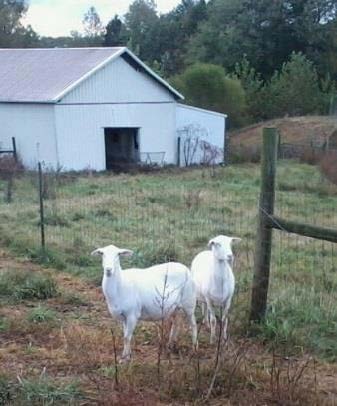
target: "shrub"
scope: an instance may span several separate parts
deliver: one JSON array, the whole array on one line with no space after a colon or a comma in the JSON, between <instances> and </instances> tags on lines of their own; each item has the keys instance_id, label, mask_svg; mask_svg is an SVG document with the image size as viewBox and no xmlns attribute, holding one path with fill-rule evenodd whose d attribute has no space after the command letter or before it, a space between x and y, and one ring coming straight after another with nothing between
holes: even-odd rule
<instances>
[{"instance_id":1,"label":"shrub","mask_svg":"<svg viewBox=\"0 0 337 406\"><path fill-rule=\"evenodd\" d=\"M56 282L48 275L41 272L34 272L18 270L8 270L0 273L0 296L8 298L15 301L30 299L46 299L57 296L58 292Z\"/></svg>"},{"instance_id":2,"label":"shrub","mask_svg":"<svg viewBox=\"0 0 337 406\"><path fill-rule=\"evenodd\" d=\"M321 171L328 180L337 185L337 152L331 152L327 154L326 154L322 160L320 162L320 169Z\"/></svg>"},{"instance_id":3,"label":"shrub","mask_svg":"<svg viewBox=\"0 0 337 406\"><path fill-rule=\"evenodd\" d=\"M56 404L63 405L68 404L73 404L76 399L81 397L81 393L76 383L64 384L58 384L53 380L43 375L40 379L36 380L20 379L19 397L27 404L55 405Z\"/></svg>"},{"instance_id":4,"label":"shrub","mask_svg":"<svg viewBox=\"0 0 337 406\"><path fill-rule=\"evenodd\" d=\"M55 321L56 317L56 313L52 310L40 305L39 306L30 311L27 317L28 321L36 323L50 322Z\"/></svg>"},{"instance_id":5,"label":"shrub","mask_svg":"<svg viewBox=\"0 0 337 406\"><path fill-rule=\"evenodd\" d=\"M246 107L245 92L239 79L227 75L225 71L221 66L209 64L202 64L198 63L188 68L183 74L172 79L173 84L185 95L187 103L195 105L204 108L217 111L228 115L231 126L236 127L240 126L244 124Z\"/></svg>"},{"instance_id":6,"label":"shrub","mask_svg":"<svg viewBox=\"0 0 337 406\"><path fill-rule=\"evenodd\" d=\"M319 113L322 113L323 99L322 93L319 84L318 74L312 62L305 57L302 53L293 53L289 61L284 63L280 72L276 71L267 86L265 95L269 102L265 104L266 112L266 118L279 117L286 115L295 116Z\"/></svg>"}]
</instances>

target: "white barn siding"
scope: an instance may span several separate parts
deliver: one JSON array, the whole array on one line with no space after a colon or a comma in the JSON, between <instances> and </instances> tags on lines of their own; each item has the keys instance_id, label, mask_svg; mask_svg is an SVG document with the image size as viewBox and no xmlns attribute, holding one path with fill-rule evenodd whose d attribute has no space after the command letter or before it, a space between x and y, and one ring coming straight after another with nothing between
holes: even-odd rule
<instances>
[{"instance_id":1,"label":"white barn siding","mask_svg":"<svg viewBox=\"0 0 337 406\"><path fill-rule=\"evenodd\" d=\"M38 104L22 104L0 103L0 120L1 124L0 133L0 138L1 148L7 148L12 146L11 138L15 137L18 154L21 158L25 166L31 169L35 169L38 161L43 161L47 167L57 167L57 149L54 119L54 105Z\"/></svg>"},{"instance_id":2,"label":"white barn siding","mask_svg":"<svg viewBox=\"0 0 337 406\"><path fill-rule=\"evenodd\" d=\"M177 136L181 138L181 150L183 149L184 138L186 137L187 133L193 133L194 135L216 147L219 151L218 157L215 162L223 162L223 152L225 145L226 115L215 112L181 104L177 104L176 113L176 124ZM203 158L203 152L198 148L192 163L200 163ZM181 153L181 164L184 165L183 150Z\"/></svg>"},{"instance_id":3,"label":"white barn siding","mask_svg":"<svg viewBox=\"0 0 337 406\"><path fill-rule=\"evenodd\" d=\"M85 81L75 88L56 105L55 110L56 129L58 137L58 147L60 159L60 166L65 170L80 170L86 168L97 170L106 170L104 128L109 127L118 128L122 127L139 128L139 142L141 158L145 152L165 152L165 162L172 163L176 162L175 112L176 102L173 96L161 85L148 75L138 71L120 57L107 65Z\"/></svg>"},{"instance_id":4,"label":"white barn siding","mask_svg":"<svg viewBox=\"0 0 337 406\"><path fill-rule=\"evenodd\" d=\"M138 71L120 57L105 66L79 85L61 100L61 104L74 103L142 103L165 102L174 102L174 97L166 89L147 74Z\"/></svg>"},{"instance_id":5,"label":"white barn siding","mask_svg":"<svg viewBox=\"0 0 337 406\"><path fill-rule=\"evenodd\" d=\"M104 127L126 127L139 128L140 153L165 151L165 162L173 164L176 160L175 115L175 104L126 104L98 105L59 105L55 107L56 121L56 126L58 137L58 147L60 159L60 164L63 170L80 170L86 168L97 170L106 170L104 131Z\"/></svg>"}]
</instances>

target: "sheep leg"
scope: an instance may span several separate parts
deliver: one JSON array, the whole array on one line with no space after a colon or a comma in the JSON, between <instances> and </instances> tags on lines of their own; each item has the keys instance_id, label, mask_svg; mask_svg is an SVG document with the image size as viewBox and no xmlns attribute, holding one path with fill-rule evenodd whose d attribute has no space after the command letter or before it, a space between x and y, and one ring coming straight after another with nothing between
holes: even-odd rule
<instances>
[{"instance_id":1,"label":"sheep leg","mask_svg":"<svg viewBox=\"0 0 337 406\"><path fill-rule=\"evenodd\" d=\"M216 330L216 318L214 309L212 306L211 302L208 300L207 301L207 306L210 317L211 336L210 337L210 344L212 344L215 342Z\"/></svg>"},{"instance_id":2,"label":"sheep leg","mask_svg":"<svg viewBox=\"0 0 337 406\"><path fill-rule=\"evenodd\" d=\"M169 338L169 347L173 346L174 347L177 340L178 335L179 331L179 321L177 315L173 315L172 318L172 323Z\"/></svg>"},{"instance_id":3,"label":"sheep leg","mask_svg":"<svg viewBox=\"0 0 337 406\"><path fill-rule=\"evenodd\" d=\"M208 328L210 325L210 316L208 308L206 304L207 303L202 302L201 305L202 312L203 318L203 324L205 324Z\"/></svg>"},{"instance_id":4,"label":"sheep leg","mask_svg":"<svg viewBox=\"0 0 337 406\"><path fill-rule=\"evenodd\" d=\"M222 318L223 334L223 338L226 342L228 338L227 334L228 320L228 312L230 307L231 301L232 300L228 300L225 304L223 308Z\"/></svg>"},{"instance_id":5,"label":"sheep leg","mask_svg":"<svg viewBox=\"0 0 337 406\"><path fill-rule=\"evenodd\" d=\"M137 319L134 317L128 317L124 323L123 325L124 335L124 346L122 356L120 360L120 364L121 363L130 361L131 357L131 341L133 333L137 323Z\"/></svg>"},{"instance_id":6,"label":"sheep leg","mask_svg":"<svg viewBox=\"0 0 337 406\"><path fill-rule=\"evenodd\" d=\"M194 312L187 314L187 316L189 324L191 331L193 348L194 348L196 351L198 347L197 326L196 320Z\"/></svg>"}]
</instances>

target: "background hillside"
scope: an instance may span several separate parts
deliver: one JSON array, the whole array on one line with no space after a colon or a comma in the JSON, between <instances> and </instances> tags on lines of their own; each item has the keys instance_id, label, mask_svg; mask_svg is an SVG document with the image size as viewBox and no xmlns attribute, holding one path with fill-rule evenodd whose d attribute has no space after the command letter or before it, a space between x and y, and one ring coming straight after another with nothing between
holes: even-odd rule
<instances>
[{"instance_id":1,"label":"background hillside","mask_svg":"<svg viewBox=\"0 0 337 406\"><path fill-rule=\"evenodd\" d=\"M259 146L261 143L261 139L262 129L265 127L275 127L279 129L281 136L281 142L285 143L305 145L309 145L312 143L316 146L322 146L326 141L337 129L337 121L335 117L313 116L309 116L305 117L290 117L266 121L237 130L230 133L230 139L231 145L236 146L242 145L247 146Z\"/></svg>"}]
</instances>

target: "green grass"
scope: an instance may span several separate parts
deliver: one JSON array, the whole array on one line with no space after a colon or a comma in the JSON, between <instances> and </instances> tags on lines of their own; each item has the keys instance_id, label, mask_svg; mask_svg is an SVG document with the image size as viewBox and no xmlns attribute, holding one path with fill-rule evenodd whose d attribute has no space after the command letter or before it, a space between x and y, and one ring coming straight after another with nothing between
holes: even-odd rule
<instances>
[{"instance_id":1,"label":"green grass","mask_svg":"<svg viewBox=\"0 0 337 406\"><path fill-rule=\"evenodd\" d=\"M58 383L47 377L43 377L35 380L27 379L21 379L20 385L18 388L18 397L23 403L34 405L67 405L78 404L78 401L81 397L81 392L76 383L70 383L66 384Z\"/></svg>"},{"instance_id":2,"label":"green grass","mask_svg":"<svg viewBox=\"0 0 337 406\"><path fill-rule=\"evenodd\" d=\"M135 252L133 258L123 262L123 266L145 266L169 260L177 260L189 265L195 254L205 248L210 238L221 233L240 236L244 241L235 247L237 290L231 312L231 334L242 335L246 332L254 257L260 176L259 165L245 164L216 169L215 174L207 169L179 170L170 169L157 173L130 175L97 175L93 177L67 175L48 178L48 198L45 202L46 223L45 227L47 250L43 253L39 247L40 232L36 182L29 176L16 180L13 204L7 205L0 197L0 241L14 252L51 267L65 270L99 285L102 274L100 261L90 256L92 249L112 243ZM259 331L261 339L288 352L309 351L332 360L337 352L337 315L335 311L337 284L337 245L275 231L274 237L268 313L266 322ZM316 167L280 160L278 167L276 213L288 219L337 228L337 187L326 181Z\"/></svg>"},{"instance_id":3,"label":"green grass","mask_svg":"<svg viewBox=\"0 0 337 406\"><path fill-rule=\"evenodd\" d=\"M47 323L52 323L56 321L56 312L46 307L40 305L30 311L27 317L28 322L39 323L44 323L49 322Z\"/></svg>"},{"instance_id":4,"label":"green grass","mask_svg":"<svg viewBox=\"0 0 337 406\"><path fill-rule=\"evenodd\" d=\"M8 269L0 273L0 300L4 300L10 302L18 302L24 300L42 300L57 296L58 292L56 283L50 275L40 272L25 271L13 269Z\"/></svg>"}]
</instances>

